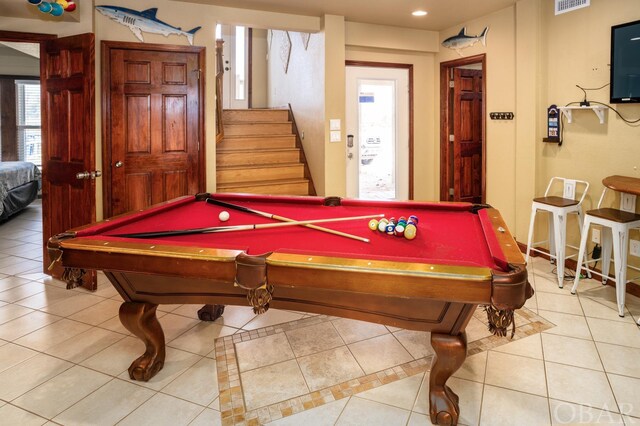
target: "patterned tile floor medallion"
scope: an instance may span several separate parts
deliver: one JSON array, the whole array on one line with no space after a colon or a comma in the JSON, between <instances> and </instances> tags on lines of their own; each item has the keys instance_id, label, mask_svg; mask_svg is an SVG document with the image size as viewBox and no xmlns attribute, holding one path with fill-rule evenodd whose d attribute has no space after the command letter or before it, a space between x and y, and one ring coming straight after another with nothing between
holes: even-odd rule
<instances>
[{"instance_id":1,"label":"patterned tile floor medallion","mask_svg":"<svg viewBox=\"0 0 640 426\"><path fill-rule=\"evenodd\" d=\"M215 346L222 425L260 425L415 375L429 370L433 355L429 342L429 334L370 324L323 315L317 315L298 320L234 334L216 339ZM513 341L524 338L551 328L553 324L526 308L516 311L516 328L514 338L493 336L478 325L486 323L486 314L479 306L472 319L478 331L471 333L468 326L468 356L489 350ZM379 327L368 341L353 342L350 338L361 333L349 334L349 326ZM282 382L278 382L279 377L286 377Z\"/></svg>"}]
</instances>

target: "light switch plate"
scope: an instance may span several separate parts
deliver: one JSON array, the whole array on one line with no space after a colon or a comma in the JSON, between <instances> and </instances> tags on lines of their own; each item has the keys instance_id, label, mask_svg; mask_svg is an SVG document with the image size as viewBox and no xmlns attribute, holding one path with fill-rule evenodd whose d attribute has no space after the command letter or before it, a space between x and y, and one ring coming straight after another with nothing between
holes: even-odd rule
<instances>
[{"instance_id":1,"label":"light switch plate","mask_svg":"<svg viewBox=\"0 0 640 426\"><path fill-rule=\"evenodd\" d=\"M338 129L337 131L334 130L330 132L330 142L340 142L341 140L341 133Z\"/></svg>"},{"instance_id":2,"label":"light switch plate","mask_svg":"<svg viewBox=\"0 0 640 426\"><path fill-rule=\"evenodd\" d=\"M341 120L339 119L330 119L330 130L333 131L337 130L341 130Z\"/></svg>"}]
</instances>

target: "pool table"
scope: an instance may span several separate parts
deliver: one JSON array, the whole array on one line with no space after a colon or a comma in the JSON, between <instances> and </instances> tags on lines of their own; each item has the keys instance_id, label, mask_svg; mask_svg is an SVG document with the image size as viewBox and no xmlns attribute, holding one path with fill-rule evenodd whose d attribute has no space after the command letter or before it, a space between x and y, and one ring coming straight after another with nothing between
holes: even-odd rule
<instances>
[{"instance_id":1,"label":"pool table","mask_svg":"<svg viewBox=\"0 0 640 426\"><path fill-rule=\"evenodd\" d=\"M199 194L180 198L56 235L48 243L49 256L65 268L64 278L70 287L80 285L85 270L102 270L124 299L119 315L123 325L145 343L147 349L128 369L133 380L149 380L162 368L165 356L164 334L155 314L158 304L207 304L201 311L202 316L214 319L222 313L225 305L250 305L258 315L271 307L351 318L414 330L430 331L435 354L430 375L430 414L432 422L438 424L456 424L459 414L458 397L445 383L467 357L465 328L479 304L487 307L490 327L495 334L505 335L513 320L513 310L521 307L532 294L523 257L498 211L490 206L464 203L436 203L356 200L339 198L272 196L240 194ZM415 215L419 219L417 236L412 240L368 229L369 218L320 224L327 228L368 239L369 242L299 226L218 233L204 233L141 238L126 235L145 232L269 223L275 220L248 212L230 209L206 202L208 198L296 220L307 220L383 214L388 218ZM230 213L229 221L221 222L218 215L223 209Z\"/></svg>"}]
</instances>

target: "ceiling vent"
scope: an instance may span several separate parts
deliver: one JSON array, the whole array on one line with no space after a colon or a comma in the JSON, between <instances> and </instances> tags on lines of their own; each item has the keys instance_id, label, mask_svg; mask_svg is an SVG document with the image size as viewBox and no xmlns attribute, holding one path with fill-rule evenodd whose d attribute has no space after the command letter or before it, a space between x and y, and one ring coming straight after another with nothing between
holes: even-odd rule
<instances>
[{"instance_id":1,"label":"ceiling vent","mask_svg":"<svg viewBox=\"0 0 640 426\"><path fill-rule=\"evenodd\" d=\"M590 0L555 0L555 15L557 15L590 6Z\"/></svg>"}]
</instances>

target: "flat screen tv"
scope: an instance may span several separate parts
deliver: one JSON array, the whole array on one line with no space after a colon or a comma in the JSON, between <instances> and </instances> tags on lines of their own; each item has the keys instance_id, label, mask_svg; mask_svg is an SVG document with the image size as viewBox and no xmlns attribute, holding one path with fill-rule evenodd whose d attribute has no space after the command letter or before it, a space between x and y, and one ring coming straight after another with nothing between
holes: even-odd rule
<instances>
[{"instance_id":1,"label":"flat screen tv","mask_svg":"<svg viewBox=\"0 0 640 426\"><path fill-rule=\"evenodd\" d=\"M636 21L614 26L611 29L610 95L610 103L635 103L640 102L640 20Z\"/></svg>"}]
</instances>

